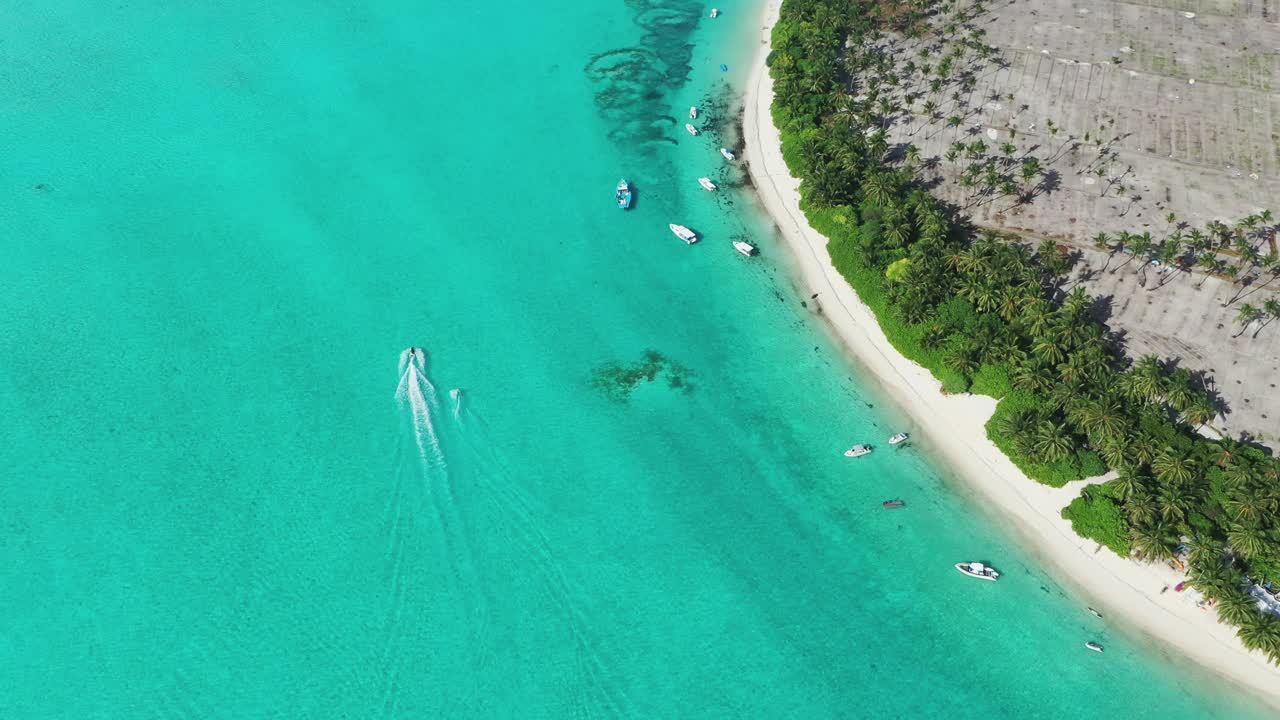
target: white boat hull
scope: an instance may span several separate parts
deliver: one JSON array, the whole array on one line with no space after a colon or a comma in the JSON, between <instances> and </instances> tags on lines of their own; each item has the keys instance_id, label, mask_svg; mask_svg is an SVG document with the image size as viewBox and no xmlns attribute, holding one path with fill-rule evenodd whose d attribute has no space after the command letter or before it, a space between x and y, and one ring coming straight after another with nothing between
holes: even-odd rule
<instances>
[{"instance_id":1,"label":"white boat hull","mask_svg":"<svg viewBox=\"0 0 1280 720\"><path fill-rule=\"evenodd\" d=\"M685 128L690 134L695 136L699 135L699 130L691 124L686 124Z\"/></svg>"},{"instance_id":2,"label":"white boat hull","mask_svg":"<svg viewBox=\"0 0 1280 720\"><path fill-rule=\"evenodd\" d=\"M731 161L735 160L736 158L735 154L731 151L726 148L720 148L720 153L727 159Z\"/></svg>"},{"instance_id":3,"label":"white boat hull","mask_svg":"<svg viewBox=\"0 0 1280 720\"><path fill-rule=\"evenodd\" d=\"M703 177L698 180L700 185L706 190L710 192L713 192L717 190L717 185L708 178Z\"/></svg>"},{"instance_id":4,"label":"white boat hull","mask_svg":"<svg viewBox=\"0 0 1280 720\"><path fill-rule=\"evenodd\" d=\"M697 234L685 226L674 224L669 224L669 229L679 238L687 244L693 244L697 242Z\"/></svg>"},{"instance_id":5,"label":"white boat hull","mask_svg":"<svg viewBox=\"0 0 1280 720\"><path fill-rule=\"evenodd\" d=\"M998 580L1000 573L992 568L983 566L983 573L978 573L970 570L971 563L956 563L955 568L961 573L973 578L982 580L993 581Z\"/></svg>"}]
</instances>

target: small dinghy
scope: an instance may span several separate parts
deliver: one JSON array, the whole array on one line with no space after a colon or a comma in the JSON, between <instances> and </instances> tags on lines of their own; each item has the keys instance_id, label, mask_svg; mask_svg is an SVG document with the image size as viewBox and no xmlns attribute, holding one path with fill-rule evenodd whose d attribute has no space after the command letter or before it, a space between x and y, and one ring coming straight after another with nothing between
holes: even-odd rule
<instances>
[{"instance_id":1,"label":"small dinghy","mask_svg":"<svg viewBox=\"0 0 1280 720\"><path fill-rule=\"evenodd\" d=\"M1091 641L1085 643L1085 647L1093 651L1100 653L1104 652L1104 648L1099 644Z\"/></svg>"},{"instance_id":2,"label":"small dinghy","mask_svg":"<svg viewBox=\"0 0 1280 720\"><path fill-rule=\"evenodd\" d=\"M905 442L909 439L909 433L898 433L891 437L888 441L889 444L894 446L899 445Z\"/></svg>"},{"instance_id":3,"label":"small dinghy","mask_svg":"<svg viewBox=\"0 0 1280 720\"><path fill-rule=\"evenodd\" d=\"M1088 607L1088 611L1096 617L1103 618L1103 615L1097 610L1091 607Z\"/></svg>"},{"instance_id":4,"label":"small dinghy","mask_svg":"<svg viewBox=\"0 0 1280 720\"><path fill-rule=\"evenodd\" d=\"M854 458L863 456L871 453L874 449L870 446L861 444L857 444L852 447L843 454L847 457Z\"/></svg>"},{"instance_id":5,"label":"small dinghy","mask_svg":"<svg viewBox=\"0 0 1280 720\"><path fill-rule=\"evenodd\" d=\"M733 246L738 252L748 257L754 256L756 252L756 248L748 243L741 241L734 241Z\"/></svg>"},{"instance_id":6,"label":"small dinghy","mask_svg":"<svg viewBox=\"0 0 1280 720\"><path fill-rule=\"evenodd\" d=\"M979 562L955 563L956 569L964 574L974 578L992 581L998 580L1000 573L994 569Z\"/></svg>"},{"instance_id":7,"label":"small dinghy","mask_svg":"<svg viewBox=\"0 0 1280 720\"><path fill-rule=\"evenodd\" d=\"M689 110L689 119L697 119L698 115L698 110L696 106L691 106Z\"/></svg>"},{"instance_id":8,"label":"small dinghy","mask_svg":"<svg viewBox=\"0 0 1280 720\"><path fill-rule=\"evenodd\" d=\"M713 192L717 190L717 186L707 177L701 177L697 179L699 183L705 190Z\"/></svg>"},{"instance_id":9,"label":"small dinghy","mask_svg":"<svg viewBox=\"0 0 1280 720\"><path fill-rule=\"evenodd\" d=\"M735 154L731 150L722 147L718 150L725 158L731 161L735 160L736 158Z\"/></svg>"},{"instance_id":10,"label":"small dinghy","mask_svg":"<svg viewBox=\"0 0 1280 720\"><path fill-rule=\"evenodd\" d=\"M682 225L671 223L669 226L670 230L687 244L693 244L697 242L697 236L695 232Z\"/></svg>"},{"instance_id":11,"label":"small dinghy","mask_svg":"<svg viewBox=\"0 0 1280 720\"><path fill-rule=\"evenodd\" d=\"M618 182L616 188L615 199L618 207L625 210L631 208L632 198L632 191L627 179L623 179Z\"/></svg>"},{"instance_id":12,"label":"small dinghy","mask_svg":"<svg viewBox=\"0 0 1280 720\"><path fill-rule=\"evenodd\" d=\"M700 134L699 130L690 123L686 123L685 127L688 132L692 135L696 136Z\"/></svg>"},{"instance_id":13,"label":"small dinghy","mask_svg":"<svg viewBox=\"0 0 1280 720\"><path fill-rule=\"evenodd\" d=\"M905 502L901 500L890 500L882 502L882 504L885 509L891 509L900 508L905 506Z\"/></svg>"}]
</instances>

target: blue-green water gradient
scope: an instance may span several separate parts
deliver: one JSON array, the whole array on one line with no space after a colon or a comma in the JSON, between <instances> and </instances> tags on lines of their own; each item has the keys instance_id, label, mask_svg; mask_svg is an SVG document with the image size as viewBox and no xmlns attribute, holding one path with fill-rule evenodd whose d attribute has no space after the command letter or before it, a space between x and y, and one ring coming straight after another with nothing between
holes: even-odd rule
<instances>
[{"instance_id":1,"label":"blue-green water gradient","mask_svg":"<svg viewBox=\"0 0 1280 720\"><path fill-rule=\"evenodd\" d=\"M511 3L303 2L111 3L54 0L0 7L0 232L0 468L0 716L13 718L698 717L1242 718L1262 715L1101 624L942 480L918 448L890 452L882 440L901 428L850 371L786 277L772 233L717 146L734 143L735 87L756 45L759 5L726 0L719 20L688 0ZM990 560L1006 573L1000 584L971 582L951 568L963 559ZM635 210L617 211L611 188L624 174L638 185ZM670 221L695 227L705 240L688 248L666 230ZM874 455L851 462L840 451L859 440L882 445ZM731 237L749 237L763 252L750 261L732 252ZM704 106L701 138L682 130L691 103ZM697 187L701 174L723 183L716 196ZM429 353L421 367L401 352L413 345ZM908 507L887 513L879 503L898 496ZM1104 656L1082 649L1091 638L1108 646Z\"/></svg>"}]
</instances>

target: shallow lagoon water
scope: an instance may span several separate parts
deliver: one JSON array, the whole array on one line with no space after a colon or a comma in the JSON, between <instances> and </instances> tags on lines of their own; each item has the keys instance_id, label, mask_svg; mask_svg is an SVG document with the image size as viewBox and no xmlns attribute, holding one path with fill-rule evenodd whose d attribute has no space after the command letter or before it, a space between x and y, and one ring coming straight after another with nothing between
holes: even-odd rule
<instances>
[{"instance_id":1,"label":"shallow lagoon water","mask_svg":"<svg viewBox=\"0 0 1280 720\"><path fill-rule=\"evenodd\" d=\"M383 2L364 7L226 2L195 9L143 2L120 7L66 0L0 12L5 63L0 221L7 242L0 302L3 548L0 716L13 717L1027 717L1238 718L1263 715L1098 622L947 483L927 458L927 442L893 452L882 441L901 428L844 361L790 284L772 232L715 148L733 142L733 88L754 49L757 6L725 4L714 23L696 2L541 2L503 7ZM960 559L988 559L1006 574L999 584L971 582L950 567ZM619 175L637 182L636 209L619 213L610 196ZM705 239L689 248L666 231L669 221L693 226ZM699 139L681 129L692 103L706 110ZM855 441L880 444L876 454L850 462L840 452ZM763 252L751 261L732 252L731 237L749 237ZM710 174L726 191L710 196L695 181ZM410 345L426 350L425 362L401 356ZM1082 648L1089 638L1107 645L1102 657ZM882 511L887 498L906 499L905 510Z\"/></svg>"}]
</instances>

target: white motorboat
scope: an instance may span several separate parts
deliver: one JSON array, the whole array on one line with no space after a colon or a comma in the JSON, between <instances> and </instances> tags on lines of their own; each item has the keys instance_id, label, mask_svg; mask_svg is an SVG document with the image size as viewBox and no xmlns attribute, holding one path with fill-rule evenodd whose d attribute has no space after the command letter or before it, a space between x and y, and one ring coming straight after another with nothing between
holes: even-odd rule
<instances>
[{"instance_id":1,"label":"white motorboat","mask_svg":"<svg viewBox=\"0 0 1280 720\"><path fill-rule=\"evenodd\" d=\"M898 433L891 437L888 441L889 445L897 445L901 444L905 442L909 439L909 433Z\"/></svg>"},{"instance_id":2,"label":"white motorboat","mask_svg":"<svg viewBox=\"0 0 1280 720\"><path fill-rule=\"evenodd\" d=\"M689 110L689 119L696 119L698 116L698 110L696 106L691 106Z\"/></svg>"},{"instance_id":3,"label":"white motorboat","mask_svg":"<svg viewBox=\"0 0 1280 720\"><path fill-rule=\"evenodd\" d=\"M854 458L863 456L871 453L874 449L870 446L861 444L857 444L852 447L843 454L847 457Z\"/></svg>"},{"instance_id":4,"label":"white motorboat","mask_svg":"<svg viewBox=\"0 0 1280 720\"><path fill-rule=\"evenodd\" d=\"M956 563L955 566L957 570L969 576L974 578L992 581L998 580L1000 573L994 569L979 562L969 562L967 563Z\"/></svg>"},{"instance_id":5,"label":"white motorboat","mask_svg":"<svg viewBox=\"0 0 1280 720\"><path fill-rule=\"evenodd\" d=\"M748 243L741 241L734 241L733 246L738 252L748 257L752 257L756 252L756 248Z\"/></svg>"},{"instance_id":6,"label":"white motorboat","mask_svg":"<svg viewBox=\"0 0 1280 720\"><path fill-rule=\"evenodd\" d=\"M727 159L731 161L735 160L736 158L735 154L731 150L722 147L719 150L722 155Z\"/></svg>"},{"instance_id":7,"label":"white motorboat","mask_svg":"<svg viewBox=\"0 0 1280 720\"><path fill-rule=\"evenodd\" d=\"M1085 643L1085 647L1093 651L1101 653L1104 652L1104 648L1099 644L1091 641Z\"/></svg>"},{"instance_id":8,"label":"white motorboat","mask_svg":"<svg viewBox=\"0 0 1280 720\"><path fill-rule=\"evenodd\" d=\"M717 8L712 8L710 12L710 18L714 19L718 17L719 12Z\"/></svg>"},{"instance_id":9,"label":"white motorboat","mask_svg":"<svg viewBox=\"0 0 1280 720\"><path fill-rule=\"evenodd\" d=\"M701 177L697 179L699 183L706 191L716 191L717 187L709 178L705 177Z\"/></svg>"},{"instance_id":10,"label":"white motorboat","mask_svg":"<svg viewBox=\"0 0 1280 720\"><path fill-rule=\"evenodd\" d=\"M691 124L690 123L686 123L685 127L688 132L692 135L696 136L700 134L698 129Z\"/></svg>"},{"instance_id":11,"label":"white motorboat","mask_svg":"<svg viewBox=\"0 0 1280 720\"><path fill-rule=\"evenodd\" d=\"M697 236L695 232L682 225L671 223L669 226L670 230L687 244L694 244L697 240Z\"/></svg>"}]
</instances>

